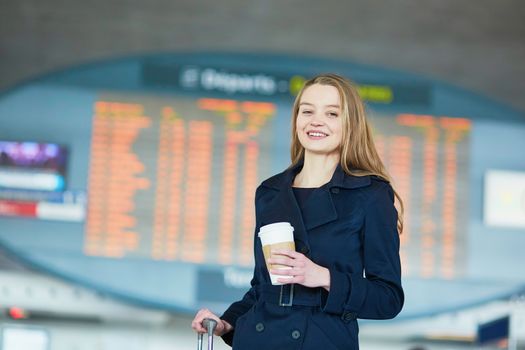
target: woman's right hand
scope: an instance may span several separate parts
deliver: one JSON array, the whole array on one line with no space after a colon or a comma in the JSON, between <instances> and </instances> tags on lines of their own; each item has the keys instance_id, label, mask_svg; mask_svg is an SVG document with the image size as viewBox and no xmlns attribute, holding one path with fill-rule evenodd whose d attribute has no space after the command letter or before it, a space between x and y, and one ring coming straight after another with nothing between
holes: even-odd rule
<instances>
[{"instance_id":1,"label":"woman's right hand","mask_svg":"<svg viewBox=\"0 0 525 350\"><path fill-rule=\"evenodd\" d=\"M215 336L221 336L226 333L232 330L233 328L229 323L221 319L217 316L207 309L200 309L197 313L192 322L192 327L196 332L201 333L206 333L207 329L202 325L202 321L207 318L217 321L217 325L214 332Z\"/></svg>"}]
</instances>

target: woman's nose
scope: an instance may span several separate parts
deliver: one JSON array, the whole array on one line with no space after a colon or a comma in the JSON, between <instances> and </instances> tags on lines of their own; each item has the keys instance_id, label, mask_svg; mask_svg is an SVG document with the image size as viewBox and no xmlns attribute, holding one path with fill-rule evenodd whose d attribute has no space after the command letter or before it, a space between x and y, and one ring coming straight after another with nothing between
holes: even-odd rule
<instances>
[{"instance_id":1,"label":"woman's nose","mask_svg":"<svg viewBox=\"0 0 525 350\"><path fill-rule=\"evenodd\" d=\"M313 126L322 126L323 124L323 122L319 119L314 118L314 119L311 120L310 124Z\"/></svg>"},{"instance_id":2,"label":"woman's nose","mask_svg":"<svg viewBox=\"0 0 525 350\"><path fill-rule=\"evenodd\" d=\"M323 125L323 122L320 115L316 113L314 114L313 115L310 124L313 126L318 126Z\"/></svg>"}]
</instances>

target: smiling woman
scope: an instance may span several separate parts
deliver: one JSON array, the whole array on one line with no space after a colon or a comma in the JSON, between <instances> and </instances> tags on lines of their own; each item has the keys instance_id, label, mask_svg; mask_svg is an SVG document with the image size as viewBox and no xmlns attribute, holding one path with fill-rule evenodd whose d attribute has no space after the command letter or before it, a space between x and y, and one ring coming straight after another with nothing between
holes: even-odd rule
<instances>
[{"instance_id":1,"label":"smiling woman","mask_svg":"<svg viewBox=\"0 0 525 350\"><path fill-rule=\"evenodd\" d=\"M321 128L316 129L316 125L325 125L327 129L331 129L334 137L330 140L338 144L330 153L334 153L343 170L348 174L359 176L366 175L375 175L390 183L391 179L378 153L373 139L370 125L366 116L363 102L357 87L353 83L342 77L334 74L327 74L318 76L308 81L298 95L293 106L292 129L292 141L291 152L292 166L301 162L314 150L308 150L306 139L301 139L305 134L314 139L319 139L319 136L309 135L313 132L320 132ZM400 212L398 219L398 229L401 234L403 227L403 202L397 192L393 189L394 195L398 201ZM319 124L319 121L302 117L315 114L315 108L320 108L319 114L325 113L323 124ZM310 101L317 101L317 107L314 103ZM312 187L310 183L306 187Z\"/></svg>"},{"instance_id":2,"label":"smiling woman","mask_svg":"<svg viewBox=\"0 0 525 350\"><path fill-rule=\"evenodd\" d=\"M215 332L236 349L359 349L357 318L386 319L396 317L404 303L404 294L401 284L398 226L403 227L394 206L394 191L374 145L362 103L354 87L339 75L328 74L318 76L306 82L293 104L291 165L287 170L264 181L256 190L256 232L281 222L290 223L294 230L295 251L270 247L270 258L264 256L260 240L255 240L255 269L250 289L241 300L232 304L220 318L206 309L200 309L191 325L199 333L206 332L201 322L207 317L219 322ZM276 283L270 279L269 273L280 276Z\"/></svg>"}]
</instances>

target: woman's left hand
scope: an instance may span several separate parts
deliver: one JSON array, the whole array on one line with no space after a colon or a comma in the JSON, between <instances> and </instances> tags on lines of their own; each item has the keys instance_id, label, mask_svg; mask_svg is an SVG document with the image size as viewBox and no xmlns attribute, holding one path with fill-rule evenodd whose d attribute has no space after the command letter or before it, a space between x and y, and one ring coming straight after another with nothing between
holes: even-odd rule
<instances>
[{"instance_id":1,"label":"woman's left hand","mask_svg":"<svg viewBox=\"0 0 525 350\"><path fill-rule=\"evenodd\" d=\"M298 252L289 250L274 250L268 262L271 264L276 264L290 266L292 269L286 269L272 268L270 272L275 275L290 276L294 276L291 278L279 278L278 281L285 284L290 284L295 283L303 285L307 287L322 287L329 291L330 287L330 273L328 269L316 264L304 255Z\"/></svg>"}]
</instances>

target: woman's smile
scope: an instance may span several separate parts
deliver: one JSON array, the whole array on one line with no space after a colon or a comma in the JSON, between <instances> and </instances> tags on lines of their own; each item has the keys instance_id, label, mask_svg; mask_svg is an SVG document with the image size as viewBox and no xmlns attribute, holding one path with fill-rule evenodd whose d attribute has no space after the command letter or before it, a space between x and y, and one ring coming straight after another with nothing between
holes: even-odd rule
<instances>
[{"instance_id":1,"label":"woman's smile","mask_svg":"<svg viewBox=\"0 0 525 350\"><path fill-rule=\"evenodd\" d=\"M322 131L312 130L311 131L307 131L306 133L308 137L309 138L313 140L320 140L325 138L329 136L330 135Z\"/></svg>"}]
</instances>

